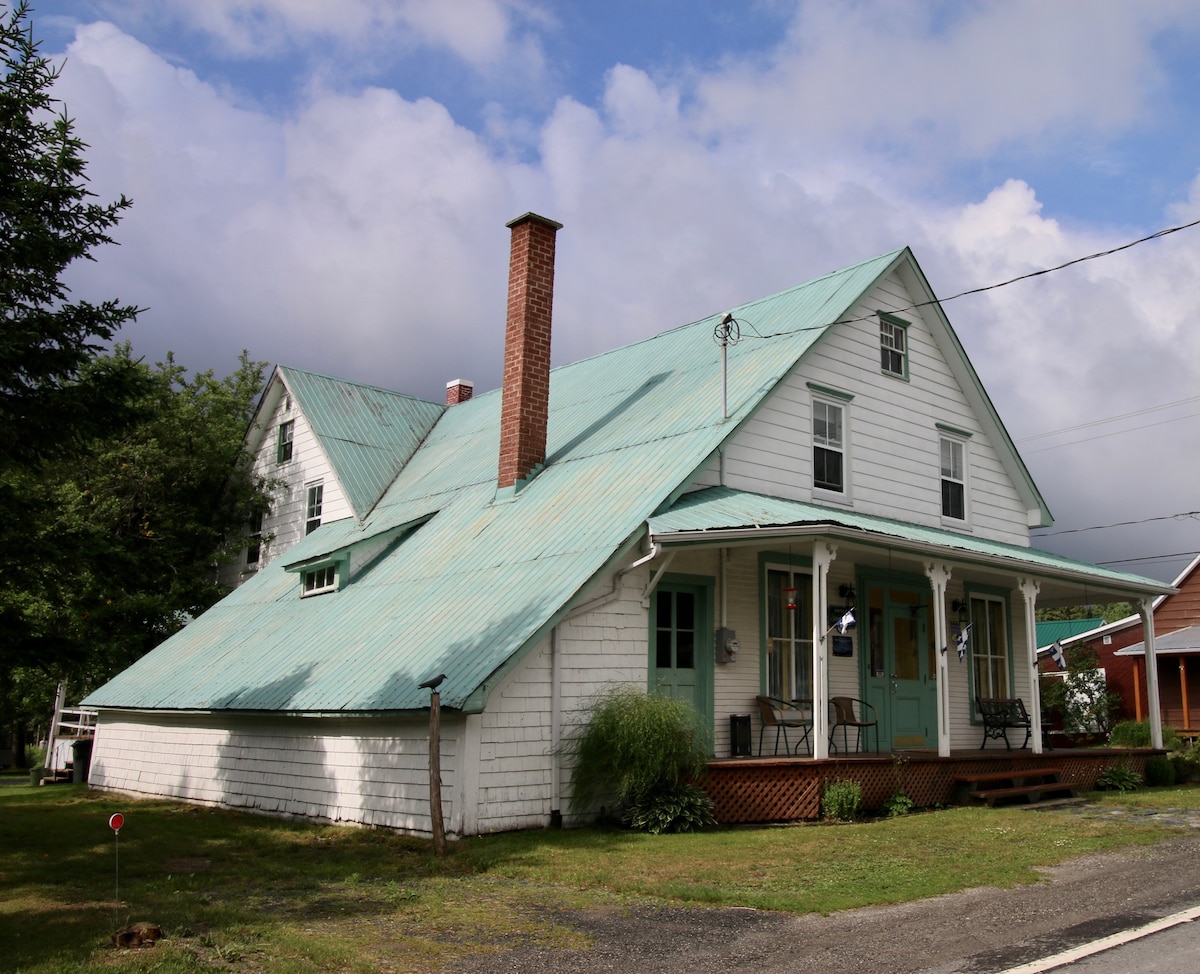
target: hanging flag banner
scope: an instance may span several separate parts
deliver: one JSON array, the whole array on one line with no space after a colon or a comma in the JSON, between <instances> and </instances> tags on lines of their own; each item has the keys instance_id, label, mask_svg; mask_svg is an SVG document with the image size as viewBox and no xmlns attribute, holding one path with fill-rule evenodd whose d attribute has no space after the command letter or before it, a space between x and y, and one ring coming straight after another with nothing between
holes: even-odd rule
<instances>
[{"instance_id":1,"label":"hanging flag banner","mask_svg":"<svg viewBox=\"0 0 1200 974\"><path fill-rule=\"evenodd\" d=\"M960 632L956 640L956 645L958 657L960 662L964 661L967 650L972 625L968 623Z\"/></svg>"}]
</instances>

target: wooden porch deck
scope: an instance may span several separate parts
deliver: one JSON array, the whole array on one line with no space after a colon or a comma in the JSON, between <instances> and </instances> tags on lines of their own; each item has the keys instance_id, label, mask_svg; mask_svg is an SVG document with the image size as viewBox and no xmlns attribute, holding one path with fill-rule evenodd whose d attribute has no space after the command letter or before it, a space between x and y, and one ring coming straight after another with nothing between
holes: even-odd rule
<instances>
[{"instance_id":1,"label":"wooden porch deck","mask_svg":"<svg viewBox=\"0 0 1200 974\"><path fill-rule=\"evenodd\" d=\"M955 776L1029 768L1056 768L1060 773L1059 780L1081 791L1092 790L1098 777L1112 765L1127 764L1143 775L1147 758L1161 752L1148 749L1089 749L1054 749L1035 755L1031 749L1006 751L997 749L953 751L949 758L940 758L936 752L915 750L880 754L870 753L836 757L819 761L811 758L778 756L729 758L710 761L704 788L716 804L716 819L722 824L819 820L824 783L842 779L858 781L863 788L862 807L866 810L878 809L900 789L919 807L951 804L955 797Z\"/></svg>"}]
</instances>

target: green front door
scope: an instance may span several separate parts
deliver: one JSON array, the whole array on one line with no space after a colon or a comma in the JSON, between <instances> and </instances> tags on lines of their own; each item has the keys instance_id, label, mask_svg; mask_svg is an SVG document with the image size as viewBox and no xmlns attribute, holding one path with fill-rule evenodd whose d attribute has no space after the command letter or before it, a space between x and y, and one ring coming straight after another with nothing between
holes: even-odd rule
<instances>
[{"instance_id":1,"label":"green front door","mask_svg":"<svg viewBox=\"0 0 1200 974\"><path fill-rule=\"evenodd\" d=\"M712 685L714 660L712 618L708 586L701 584L665 581L656 588L651 610L650 691L686 700L693 704L702 717L706 726L712 726Z\"/></svg>"},{"instance_id":2,"label":"green front door","mask_svg":"<svg viewBox=\"0 0 1200 974\"><path fill-rule=\"evenodd\" d=\"M868 587L866 698L876 709L880 725L880 742L890 749L937 747L936 710L936 659L929 626L929 590L914 586L880 583Z\"/></svg>"}]
</instances>

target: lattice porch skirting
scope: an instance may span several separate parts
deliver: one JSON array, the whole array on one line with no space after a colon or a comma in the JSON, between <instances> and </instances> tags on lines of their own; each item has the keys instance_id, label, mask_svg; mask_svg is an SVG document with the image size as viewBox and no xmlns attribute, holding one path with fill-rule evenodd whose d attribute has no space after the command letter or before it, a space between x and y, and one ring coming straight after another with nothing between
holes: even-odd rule
<instances>
[{"instance_id":1,"label":"lattice porch skirting","mask_svg":"<svg viewBox=\"0 0 1200 974\"><path fill-rule=\"evenodd\" d=\"M870 756L819 761L802 758L743 758L711 761L703 786L715 803L717 821L723 824L815 820L820 818L820 800L826 783L841 779L858 781L863 787L862 808L876 811L900 789L920 808L952 803L956 776L1002 770L1053 767L1060 770L1060 780L1083 792L1092 789L1105 768L1124 763L1144 775L1146 759L1157 752L1149 750L1054 750L1035 756L1031 751L996 753L959 752L946 759L929 752L899 752L895 755Z\"/></svg>"}]
</instances>

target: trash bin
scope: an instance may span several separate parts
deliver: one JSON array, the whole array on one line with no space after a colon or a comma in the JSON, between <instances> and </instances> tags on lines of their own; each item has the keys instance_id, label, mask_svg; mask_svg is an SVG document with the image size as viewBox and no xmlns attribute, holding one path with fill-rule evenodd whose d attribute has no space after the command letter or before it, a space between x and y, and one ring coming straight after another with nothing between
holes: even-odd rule
<instances>
[{"instance_id":1,"label":"trash bin","mask_svg":"<svg viewBox=\"0 0 1200 974\"><path fill-rule=\"evenodd\" d=\"M732 714L729 719L730 723L731 757L751 756L751 718L749 714Z\"/></svg>"},{"instance_id":2,"label":"trash bin","mask_svg":"<svg viewBox=\"0 0 1200 974\"><path fill-rule=\"evenodd\" d=\"M93 746L93 740L89 738L74 741L72 745L72 783L87 783Z\"/></svg>"}]
</instances>

